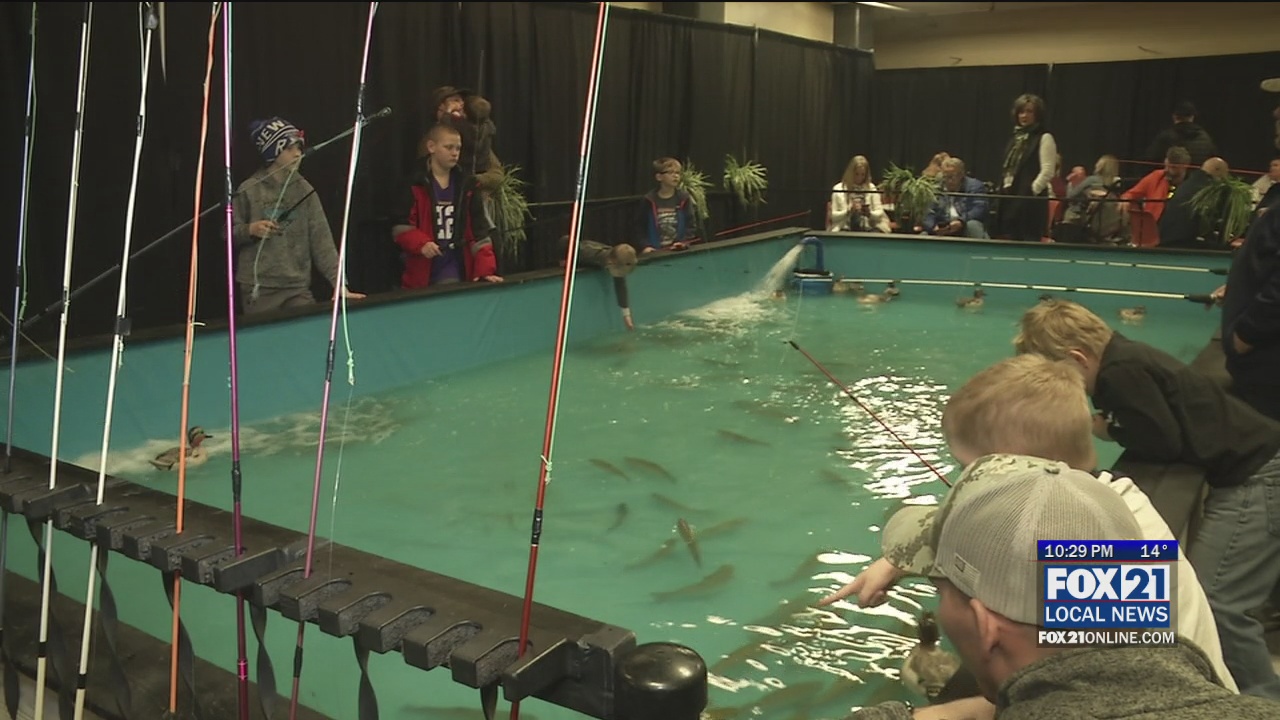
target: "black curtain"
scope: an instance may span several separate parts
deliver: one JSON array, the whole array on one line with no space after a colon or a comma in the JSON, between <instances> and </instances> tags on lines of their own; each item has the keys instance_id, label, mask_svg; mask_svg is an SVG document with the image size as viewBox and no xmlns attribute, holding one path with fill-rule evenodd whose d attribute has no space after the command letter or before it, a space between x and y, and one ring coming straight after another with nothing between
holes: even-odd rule
<instances>
[{"instance_id":1,"label":"black curtain","mask_svg":"<svg viewBox=\"0 0 1280 720\"><path fill-rule=\"evenodd\" d=\"M1045 97L1048 71L1044 65L1018 66L937 68L879 71L874 76L874 97L871 110L873 143L867 154L877 175L891 162L920 171L936 153L944 151L963 160L970 175L985 181L996 181L1002 165L1004 149L1012 133L1011 107L1020 94L1031 93ZM1050 104L1048 128L1053 132L1063 121Z\"/></svg>"},{"instance_id":2,"label":"black curtain","mask_svg":"<svg viewBox=\"0 0 1280 720\"><path fill-rule=\"evenodd\" d=\"M606 37L583 229L586 236L613 242L636 238L637 197L654 186L651 162L662 155L690 161L716 185L709 196L711 234L791 214L801 215L788 223L820 227L829 193L852 154L867 154L877 175L892 161L918 170L940 149L961 156L975 177L993 180L1010 130L1010 103L1024 91L1043 95L1067 169L1107 153L1138 159L1180 98L1198 103L1201 121L1233 167L1264 169L1271 154L1273 97L1257 89L1260 78L1280 76L1280 53L1120 63L874 71L871 55L765 31L614 8ZM494 148L505 165L517 165L533 207L524 256L504 263L504 273L552 266L560 259L555 240L569 229L597 12L591 3L382 3L375 23L365 99L366 114L391 106L393 115L366 126L351 206L348 269L352 287L375 292L394 288L399 260L386 228L423 132L433 120L431 89L446 84L476 89L492 101L498 132ZM301 13L290 3L233 4L233 181L238 184L260 165L247 131L251 120L279 114L303 128L313 145L352 128L368 3L314 3ZM139 21L136 3L95 5L71 288L75 290L121 262L139 86ZM132 243L135 252L192 217L210 6L166 2L164 63L155 44ZM61 293L82 4L43 4L36 38L38 96L28 233L27 318L56 303ZM31 4L7 3L0 10L0 68L6 100L0 110L0 266L15 258ZM127 309L136 329L184 321L191 235L188 228L132 262ZM197 319L215 320L226 315L224 219L219 209L202 222ZM316 187L336 236L341 230L351 144L348 138L308 157L302 170ZM201 207L222 202L221 35L214 67ZM765 206L747 212L720 189L726 154L765 165L770 185ZM73 295L71 336L111 331L119 275ZM56 311L28 328L37 340L57 335ZM8 315L12 273L0 272L0 308Z\"/></svg>"},{"instance_id":3,"label":"black curtain","mask_svg":"<svg viewBox=\"0 0 1280 720\"><path fill-rule=\"evenodd\" d=\"M1259 80L1280 75L1280 53L1165 59L1116 63L1090 63L1053 66L1048 91L1057 117L1070 121L1054 125L1066 171L1075 164L1091 169L1099 155L1110 153L1124 160L1154 162L1145 153L1155 136L1170 125L1173 104L1188 99L1197 106L1196 122L1204 127L1216 142L1220 154L1233 168L1264 171L1274 153L1272 109L1277 105L1277 95L1260 92ZM1122 174L1136 180L1154 167L1135 162L1122 165Z\"/></svg>"}]
</instances>

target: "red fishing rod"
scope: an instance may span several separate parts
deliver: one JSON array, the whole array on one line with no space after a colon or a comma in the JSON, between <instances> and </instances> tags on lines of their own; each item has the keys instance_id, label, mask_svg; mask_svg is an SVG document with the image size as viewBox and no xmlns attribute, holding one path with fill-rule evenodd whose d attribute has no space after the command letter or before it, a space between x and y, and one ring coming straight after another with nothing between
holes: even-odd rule
<instances>
[{"instance_id":1,"label":"red fishing rod","mask_svg":"<svg viewBox=\"0 0 1280 720\"><path fill-rule=\"evenodd\" d=\"M552 375L532 527L526 585L522 608L518 652L518 658L523 657L528 647L530 622L540 540L543 525L545 496L551 470L562 368L576 272L580 230L585 199L592 141L609 3L601 2L599 7L579 158L578 179L570 228ZM519 720L519 701L511 704L510 720Z\"/></svg>"},{"instance_id":2,"label":"red fishing rod","mask_svg":"<svg viewBox=\"0 0 1280 720\"><path fill-rule=\"evenodd\" d=\"M909 444L905 440L866 405L844 384L831 373L819 362L793 340L785 341L798 351L833 383L838 387L856 404L874 420L878 423L897 441L917 458L949 488L951 484L942 472L941 472Z\"/></svg>"}]
</instances>

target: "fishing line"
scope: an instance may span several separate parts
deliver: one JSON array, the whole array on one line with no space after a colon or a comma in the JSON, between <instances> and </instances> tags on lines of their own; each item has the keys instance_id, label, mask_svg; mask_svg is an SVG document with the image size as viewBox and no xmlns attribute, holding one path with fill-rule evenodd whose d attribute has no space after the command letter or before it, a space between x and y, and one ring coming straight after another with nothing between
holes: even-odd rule
<instances>
[{"instance_id":1,"label":"fishing line","mask_svg":"<svg viewBox=\"0 0 1280 720\"><path fill-rule=\"evenodd\" d=\"M139 108L136 123L136 136L130 188L126 209L122 267L118 291L115 325L109 371L106 405L95 504L100 507L104 499L107 461L109 452L116 391L124 339L129 331L129 320L126 315L126 301L130 251L134 225L140 165L146 125L147 96L153 32L158 23L151 3L139 3L141 64ZM74 712L74 720L83 720L86 695L95 593L100 547L97 541L91 537L89 565Z\"/></svg>"},{"instance_id":2,"label":"fishing line","mask_svg":"<svg viewBox=\"0 0 1280 720\"><path fill-rule=\"evenodd\" d=\"M62 400L72 266L76 224L81 151L93 4L89 2L85 6L80 47L80 55L68 214L65 243L62 294L62 307L60 318L50 460L49 491L56 489L59 464L58 454L60 437ZM44 523L41 605L37 651L36 695L34 712L36 720L43 720L47 676L53 542L53 520L51 515Z\"/></svg>"},{"instance_id":3,"label":"fishing line","mask_svg":"<svg viewBox=\"0 0 1280 720\"><path fill-rule=\"evenodd\" d=\"M844 384L833 375L819 362L793 340L787 340L786 342L799 352L807 359L848 397L873 419L898 442L918 459L948 487L952 484L947 480L946 476L901 437L897 432L866 405Z\"/></svg>"},{"instance_id":4,"label":"fishing line","mask_svg":"<svg viewBox=\"0 0 1280 720\"><path fill-rule=\"evenodd\" d=\"M599 2L599 7L580 148L576 193L570 227L551 381L532 528L525 592L523 600L517 658L522 658L527 650L538 555L542 530L546 490L550 480L562 369L575 282L582 217L586 193L597 106L599 82L606 36L609 2ZM510 720L519 720L519 701L511 703Z\"/></svg>"},{"instance_id":5,"label":"fishing line","mask_svg":"<svg viewBox=\"0 0 1280 720\"><path fill-rule=\"evenodd\" d=\"M379 3L371 1L369 11L356 105L356 116L347 182L347 191L339 246L338 275L334 290L332 315L327 352L318 446L304 568L304 579L312 576L316 531L329 403L336 350L337 329L340 309L344 318L344 334L346 330L346 284L345 265L352 196L364 123L364 103L368 65L374 21ZM299 619L294 659L294 667L289 714L290 720L296 720L298 707L306 618ZM345 336L348 353L348 382L354 385L354 360L348 336Z\"/></svg>"},{"instance_id":6,"label":"fishing line","mask_svg":"<svg viewBox=\"0 0 1280 720\"><path fill-rule=\"evenodd\" d=\"M12 460L18 341L19 336L25 337L20 328L26 305L27 289L26 285L27 217L37 101L35 67L36 51L37 3L32 2L30 23L30 52L28 90L24 131L24 143L13 305L13 316L5 319L12 327L9 374L4 474L12 473ZM6 585L9 513L0 507L0 661L5 666L6 706L11 716L17 716L17 698L17 684L12 661L4 635L4 621ZM39 345L32 343L41 352L50 357Z\"/></svg>"},{"instance_id":7,"label":"fishing line","mask_svg":"<svg viewBox=\"0 0 1280 720\"><path fill-rule=\"evenodd\" d=\"M188 454L188 441L195 442L189 435L190 380L193 349L198 276L199 236L200 222L193 222L190 257L186 330L184 352L175 531L180 537L185 528L185 489ZM206 72L203 87L203 103L194 195L194 213L199 214L203 185L204 162L207 140L210 95L218 12L218 3L211 5ZM181 604L182 572L178 569L172 572L172 615L168 713L170 717L177 717L180 657L182 642ZM125 264L127 268L128 250L126 246Z\"/></svg>"}]
</instances>

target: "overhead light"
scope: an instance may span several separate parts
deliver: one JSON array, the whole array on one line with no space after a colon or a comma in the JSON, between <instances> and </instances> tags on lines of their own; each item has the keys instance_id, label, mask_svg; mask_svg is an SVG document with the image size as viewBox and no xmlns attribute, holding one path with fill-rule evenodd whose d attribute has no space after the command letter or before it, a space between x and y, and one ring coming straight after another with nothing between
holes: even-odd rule
<instances>
[{"instance_id":1,"label":"overhead light","mask_svg":"<svg viewBox=\"0 0 1280 720\"><path fill-rule=\"evenodd\" d=\"M905 12L910 12L910 10L887 3L879 2L857 2L856 4L883 9Z\"/></svg>"}]
</instances>

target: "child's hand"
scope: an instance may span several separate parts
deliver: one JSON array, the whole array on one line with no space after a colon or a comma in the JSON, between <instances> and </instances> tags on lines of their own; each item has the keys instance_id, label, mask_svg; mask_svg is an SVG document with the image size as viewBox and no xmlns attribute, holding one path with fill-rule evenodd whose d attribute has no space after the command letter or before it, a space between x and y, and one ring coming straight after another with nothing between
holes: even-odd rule
<instances>
[{"instance_id":1,"label":"child's hand","mask_svg":"<svg viewBox=\"0 0 1280 720\"><path fill-rule=\"evenodd\" d=\"M495 275L482 276L481 280L486 282L493 283L501 283L505 281L501 276Z\"/></svg>"},{"instance_id":2,"label":"child's hand","mask_svg":"<svg viewBox=\"0 0 1280 720\"><path fill-rule=\"evenodd\" d=\"M852 595L857 594L859 607L874 607L884 603L888 599L887 591L903 576L903 572L886 559L880 558L863 570L853 581L834 593L817 602L819 607L828 605Z\"/></svg>"},{"instance_id":3,"label":"child's hand","mask_svg":"<svg viewBox=\"0 0 1280 720\"><path fill-rule=\"evenodd\" d=\"M642 249L642 254L648 254L654 251L654 248L651 246L645 246L643 250Z\"/></svg>"},{"instance_id":4,"label":"child's hand","mask_svg":"<svg viewBox=\"0 0 1280 720\"><path fill-rule=\"evenodd\" d=\"M634 324L632 319L630 315L623 315L624 324L628 331L634 331Z\"/></svg>"},{"instance_id":5,"label":"child's hand","mask_svg":"<svg viewBox=\"0 0 1280 720\"><path fill-rule=\"evenodd\" d=\"M423 246L420 252L425 258L434 258L441 255L441 251L438 245L434 242L426 242Z\"/></svg>"},{"instance_id":6,"label":"child's hand","mask_svg":"<svg viewBox=\"0 0 1280 720\"><path fill-rule=\"evenodd\" d=\"M1108 427L1108 421L1106 415L1102 413L1096 413L1093 417L1093 435L1099 439L1106 441L1111 441L1112 439L1109 434Z\"/></svg>"},{"instance_id":7,"label":"child's hand","mask_svg":"<svg viewBox=\"0 0 1280 720\"><path fill-rule=\"evenodd\" d=\"M271 235L279 229L278 225L274 221L268 220L261 220L249 224L249 231L251 236L264 239Z\"/></svg>"},{"instance_id":8,"label":"child's hand","mask_svg":"<svg viewBox=\"0 0 1280 720\"><path fill-rule=\"evenodd\" d=\"M687 249L687 244L682 242L674 242L668 247L672 251L679 251Z\"/></svg>"}]
</instances>

